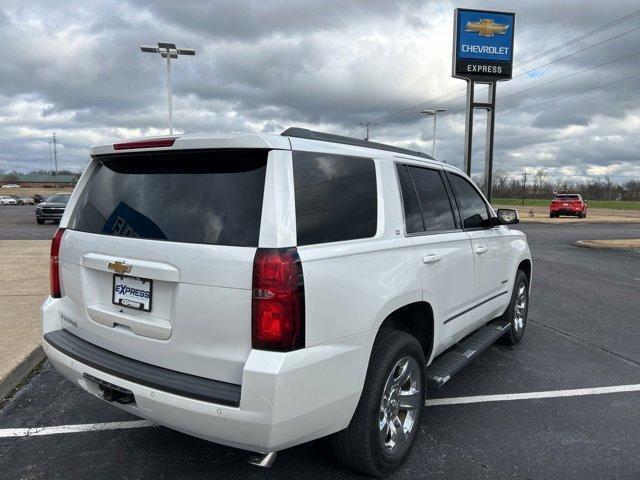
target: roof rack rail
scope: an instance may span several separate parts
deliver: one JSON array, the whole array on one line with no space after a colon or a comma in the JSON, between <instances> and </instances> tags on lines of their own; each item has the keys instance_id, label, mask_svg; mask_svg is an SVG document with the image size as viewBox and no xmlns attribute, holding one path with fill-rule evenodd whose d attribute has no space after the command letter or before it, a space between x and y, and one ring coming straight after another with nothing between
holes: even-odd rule
<instances>
[{"instance_id":1,"label":"roof rack rail","mask_svg":"<svg viewBox=\"0 0 640 480\"><path fill-rule=\"evenodd\" d=\"M314 131L308 129L296 127L291 127L280 133L283 136L336 143L358 146L388 151L425 158L427 159L434 160L432 156L421 152L394 146L386 144L357 139L355 138L326 133Z\"/></svg>"}]
</instances>

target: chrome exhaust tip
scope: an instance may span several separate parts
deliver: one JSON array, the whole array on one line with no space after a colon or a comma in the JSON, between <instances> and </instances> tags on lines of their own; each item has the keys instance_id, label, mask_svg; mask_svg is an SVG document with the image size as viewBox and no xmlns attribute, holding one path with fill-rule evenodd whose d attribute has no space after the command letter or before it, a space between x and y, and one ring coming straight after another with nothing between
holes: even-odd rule
<instances>
[{"instance_id":1,"label":"chrome exhaust tip","mask_svg":"<svg viewBox=\"0 0 640 480\"><path fill-rule=\"evenodd\" d=\"M277 457L277 452L273 451L268 453L251 456L248 463L251 465L263 468L268 468L272 467Z\"/></svg>"}]
</instances>

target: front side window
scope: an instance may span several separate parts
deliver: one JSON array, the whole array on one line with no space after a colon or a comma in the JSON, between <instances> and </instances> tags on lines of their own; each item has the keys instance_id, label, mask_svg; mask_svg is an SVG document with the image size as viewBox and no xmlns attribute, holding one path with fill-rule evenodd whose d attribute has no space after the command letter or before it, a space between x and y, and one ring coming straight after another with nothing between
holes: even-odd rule
<instances>
[{"instance_id":1,"label":"front side window","mask_svg":"<svg viewBox=\"0 0 640 480\"><path fill-rule=\"evenodd\" d=\"M375 167L373 159L321 153L293 151L293 167L295 191L295 200L298 246L373 237L377 227L377 192Z\"/></svg>"},{"instance_id":2,"label":"front side window","mask_svg":"<svg viewBox=\"0 0 640 480\"><path fill-rule=\"evenodd\" d=\"M454 174L449 174L448 176L457 200L463 223L464 229L481 228L487 228L491 226L489 211L486 203L478 192L469 181L458 175Z\"/></svg>"}]
</instances>

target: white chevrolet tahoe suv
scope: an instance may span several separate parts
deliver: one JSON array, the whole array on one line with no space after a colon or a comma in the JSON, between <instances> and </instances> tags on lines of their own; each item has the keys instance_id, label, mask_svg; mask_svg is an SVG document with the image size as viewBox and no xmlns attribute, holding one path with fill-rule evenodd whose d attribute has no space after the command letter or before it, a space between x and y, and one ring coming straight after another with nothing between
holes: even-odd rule
<instances>
[{"instance_id":1,"label":"white chevrolet tahoe suv","mask_svg":"<svg viewBox=\"0 0 640 480\"><path fill-rule=\"evenodd\" d=\"M49 359L59 372L88 392L138 416L194 436L263 454L253 461L268 466L277 451L330 434L337 456L353 469L377 477L391 472L406 459L418 432L426 394L439 387L482 350L497 341L515 345L526 327L532 261L525 235L506 226L519 222L515 210L493 210L480 192L460 170L418 152L291 127L281 135L250 134L227 138L192 136L141 139L91 148L92 161L77 185L51 245L51 295L42 306L43 346Z\"/></svg>"}]
</instances>

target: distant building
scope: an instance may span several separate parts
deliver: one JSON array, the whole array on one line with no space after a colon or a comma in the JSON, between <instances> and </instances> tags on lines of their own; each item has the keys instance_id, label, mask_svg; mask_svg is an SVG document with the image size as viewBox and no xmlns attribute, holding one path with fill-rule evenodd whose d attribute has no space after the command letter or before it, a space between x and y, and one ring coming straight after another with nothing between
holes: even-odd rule
<instances>
[{"instance_id":1,"label":"distant building","mask_svg":"<svg viewBox=\"0 0 640 480\"><path fill-rule=\"evenodd\" d=\"M17 174L11 174L10 182L9 181L8 175L6 181L0 180L2 183L14 183L19 185L22 187L49 187L53 188L68 187L75 187L76 184L80 176L79 174L69 175L31 175L27 174L23 175Z\"/></svg>"}]
</instances>

